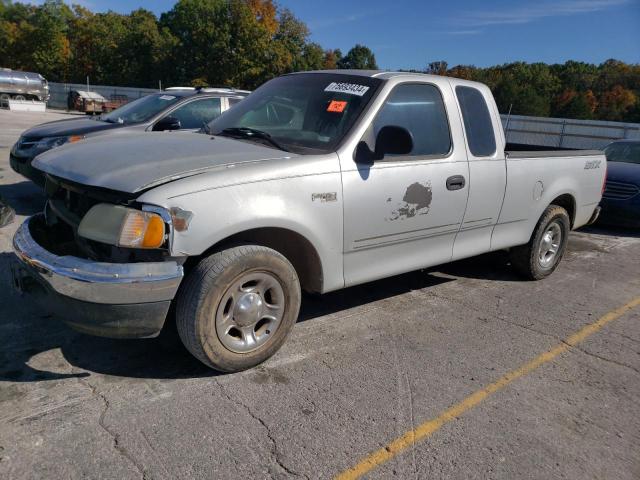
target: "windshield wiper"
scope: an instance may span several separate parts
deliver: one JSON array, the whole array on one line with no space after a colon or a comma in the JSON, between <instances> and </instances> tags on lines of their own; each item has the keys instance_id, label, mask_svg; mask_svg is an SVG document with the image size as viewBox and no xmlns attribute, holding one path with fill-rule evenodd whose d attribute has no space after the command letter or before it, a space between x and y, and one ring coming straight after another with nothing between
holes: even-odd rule
<instances>
[{"instance_id":1,"label":"windshield wiper","mask_svg":"<svg viewBox=\"0 0 640 480\"><path fill-rule=\"evenodd\" d=\"M244 138L250 139L253 138L264 140L266 141L276 148L284 151L289 153L289 150L284 147L278 142L269 134L263 131L247 127L230 127L222 130L218 135L226 135L231 137Z\"/></svg>"}]
</instances>

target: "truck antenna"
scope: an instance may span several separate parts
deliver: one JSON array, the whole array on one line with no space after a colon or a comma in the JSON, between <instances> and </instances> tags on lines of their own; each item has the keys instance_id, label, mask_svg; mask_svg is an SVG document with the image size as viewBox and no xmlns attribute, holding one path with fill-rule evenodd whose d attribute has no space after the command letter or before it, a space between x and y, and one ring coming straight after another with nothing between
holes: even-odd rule
<instances>
[{"instance_id":1,"label":"truck antenna","mask_svg":"<svg viewBox=\"0 0 640 480\"><path fill-rule=\"evenodd\" d=\"M513 104L511 103L509 107L505 128L505 143L508 139L508 133L509 125L511 114Z\"/></svg>"}]
</instances>

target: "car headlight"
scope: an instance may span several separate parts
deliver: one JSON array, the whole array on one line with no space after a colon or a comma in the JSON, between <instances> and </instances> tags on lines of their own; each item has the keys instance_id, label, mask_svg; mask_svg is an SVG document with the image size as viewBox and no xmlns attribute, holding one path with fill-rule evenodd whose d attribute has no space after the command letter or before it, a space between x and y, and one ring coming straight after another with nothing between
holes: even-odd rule
<instances>
[{"instance_id":1,"label":"car headlight","mask_svg":"<svg viewBox=\"0 0 640 480\"><path fill-rule=\"evenodd\" d=\"M67 143L74 143L79 141L83 139L84 137L80 135L72 135L69 136L46 137L40 140L33 145L35 152L40 153L44 152Z\"/></svg>"},{"instance_id":2,"label":"car headlight","mask_svg":"<svg viewBox=\"0 0 640 480\"><path fill-rule=\"evenodd\" d=\"M107 204L97 204L91 208L83 218L78 229L78 234L84 238L112 245L131 248L159 248L166 240L165 223L160 215L156 213L129 208L123 206Z\"/></svg>"}]
</instances>

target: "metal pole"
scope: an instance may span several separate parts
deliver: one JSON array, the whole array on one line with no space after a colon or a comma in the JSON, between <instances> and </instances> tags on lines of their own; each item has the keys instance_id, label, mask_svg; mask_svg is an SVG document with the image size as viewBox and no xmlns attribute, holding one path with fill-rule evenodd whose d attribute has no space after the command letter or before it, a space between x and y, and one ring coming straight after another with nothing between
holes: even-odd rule
<instances>
[{"instance_id":1,"label":"metal pole","mask_svg":"<svg viewBox=\"0 0 640 480\"><path fill-rule=\"evenodd\" d=\"M161 93L162 89L162 82L163 81L159 80L159 90Z\"/></svg>"},{"instance_id":2,"label":"metal pole","mask_svg":"<svg viewBox=\"0 0 640 480\"><path fill-rule=\"evenodd\" d=\"M562 127L560 134L558 146L560 149L562 146L563 141L563 137L565 130L566 124L566 120L563 120Z\"/></svg>"},{"instance_id":3,"label":"metal pole","mask_svg":"<svg viewBox=\"0 0 640 480\"><path fill-rule=\"evenodd\" d=\"M87 92L91 91L90 90L89 77L88 74L86 78L87 88Z\"/></svg>"}]
</instances>

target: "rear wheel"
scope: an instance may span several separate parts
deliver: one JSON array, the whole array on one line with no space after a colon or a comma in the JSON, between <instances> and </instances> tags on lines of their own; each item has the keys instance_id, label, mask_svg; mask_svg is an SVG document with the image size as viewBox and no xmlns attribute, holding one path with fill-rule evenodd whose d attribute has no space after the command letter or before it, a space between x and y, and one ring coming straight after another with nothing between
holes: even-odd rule
<instances>
[{"instance_id":1,"label":"rear wheel","mask_svg":"<svg viewBox=\"0 0 640 480\"><path fill-rule=\"evenodd\" d=\"M551 204L544 212L537 225L529 242L525 245L515 247L510 250L510 256L512 265L516 271L526 278L533 280L538 280L549 276L557 267L566 249L570 227L570 220L565 208Z\"/></svg>"},{"instance_id":2,"label":"rear wheel","mask_svg":"<svg viewBox=\"0 0 640 480\"><path fill-rule=\"evenodd\" d=\"M24 95L18 94L19 95L14 95L13 98L15 100L26 100L26 97Z\"/></svg>"},{"instance_id":3,"label":"rear wheel","mask_svg":"<svg viewBox=\"0 0 640 480\"><path fill-rule=\"evenodd\" d=\"M294 268L286 258L274 250L262 246L244 245L220 251L202 260L185 280L177 300L176 317L178 332L186 348L197 358L207 365L220 371L231 372L243 370L257 365L273 355L281 347L298 317L301 299L300 285Z\"/></svg>"}]
</instances>

